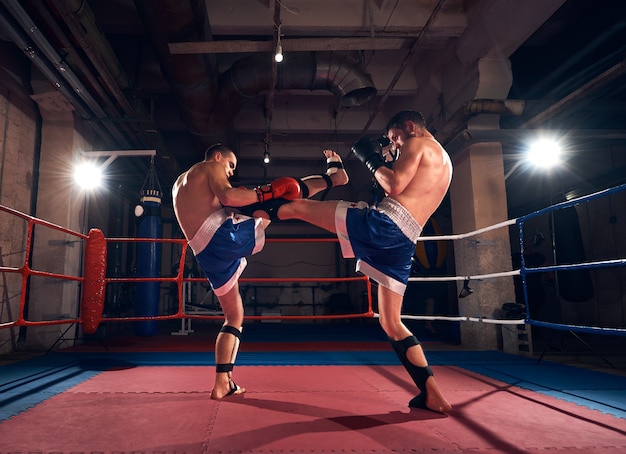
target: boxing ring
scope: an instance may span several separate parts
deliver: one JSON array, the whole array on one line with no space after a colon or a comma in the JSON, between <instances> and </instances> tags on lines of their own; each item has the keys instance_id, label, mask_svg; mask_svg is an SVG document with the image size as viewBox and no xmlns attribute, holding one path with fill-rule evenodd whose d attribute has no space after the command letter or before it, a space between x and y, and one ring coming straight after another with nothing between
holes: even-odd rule
<instances>
[{"instance_id":1,"label":"boxing ring","mask_svg":"<svg viewBox=\"0 0 626 454\"><path fill-rule=\"evenodd\" d=\"M247 388L246 394L217 402L209 399L214 369L213 344L205 337L195 349L188 348L196 336L170 337L173 349L111 348L79 346L0 366L0 453L140 452L183 453L353 452L357 453L460 452L517 453L548 450L587 453L623 452L626 448L626 376L599 372L495 351L483 352L424 345L439 386L454 408L448 416L405 407L415 389L384 338L367 343L346 341L343 325L312 325L309 338L297 322L294 327L266 325L276 336L275 342L257 342L253 337L245 339L237 359L236 381ZM189 314L185 308L184 285L207 282L204 278L183 275L188 245L181 239L106 238L97 228L85 235L0 205L0 215L17 218L26 223L23 255L9 266L0 261L3 283L14 286L3 293L16 302L17 310L1 311L0 332L14 328L53 325L79 325L84 333L95 333L103 323L180 320L222 320L219 314ZM472 291L468 285L496 279L519 279L522 284L525 315L518 317L493 317L483 314L464 315L402 314L406 320L440 320L444 322L534 326L551 329L624 337L625 326L593 326L545 321L531 315L534 304L527 287L533 275L567 271L617 269L626 265L626 258L595 259L579 263L527 266L524 257L528 226L537 218L624 192L625 185L555 205L525 216L463 234L424 236L421 241L465 241L499 229L515 229L521 254L521 266L500 272L410 278L411 282L463 283L459 298L480 298L480 288ZM147 241L173 244L181 253L176 276L152 278L112 277L107 275L107 246L117 243L134 244ZM168 315L115 317L103 312L108 286L149 281L176 286L177 309ZM75 275L44 270L31 266L34 228L53 230L84 246L82 274ZM36 277L78 285L78 315L51 320L33 319L25 311L30 280ZM365 310L346 314L245 316L250 320L292 320L367 321L376 319L374 288L364 276L316 278L241 278L240 283L272 285L296 281L313 285L351 283L365 289ZM333 243L334 239L307 239L312 243ZM7 314L17 315L5 321Z\"/></svg>"},{"instance_id":2,"label":"boxing ring","mask_svg":"<svg viewBox=\"0 0 626 454\"><path fill-rule=\"evenodd\" d=\"M527 279L530 274L552 272L617 267L626 265L626 258L622 258L607 260L589 261L584 263L531 267L526 266L524 256L524 226L527 221L553 212L571 207L626 190L626 184L551 206L524 216L463 234L421 237L418 241L454 241L474 237L487 232L510 226L516 226L518 230L518 236L521 255L521 267L510 271L472 275L449 277L410 277L409 282L431 282L436 281L443 282L454 281L468 283L472 281L477 281L515 276L521 276L524 294L524 306L529 307ZM607 328L575 325L560 323L551 323L533 319L527 312L526 317L522 319L507 320L491 319L487 317L467 316L450 317L446 316L415 316L405 315L405 318L421 320L440 320L477 322L501 324L526 324L560 330L575 331L599 334L606 334L622 336L626 335L626 328Z\"/></svg>"},{"instance_id":3,"label":"boxing ring","mask_svg":"<svg viewBox=\"0 0 626 454\"><path fill-rule=\"evenodd\" d=\"M184 284L195 282L206 282L205 277L184 277L185 262L188 251L186 239L124 238L106 238L100 229L93 229L86 235L28 215L1 205L0 211L28 222L24 259L20 267L0 266L0 272L21 275L18 317L14 320L0 322L0 329L13 327L79 323L86 334L94 334L102 321L157 321L179 319L222 319L222 315L189 314L185 311ZM524 227L527 222L538 217L624 191L626 184L551 206L524 216L462 234L422 236L418 241L454 241L477 237L484 233L512 226L517 226L521 258L521 267L508 271L463 276L411 277L409 282L463 282L466 289L469 282L520 276L524 295L524 305L527 309L531 303L528 298L527 284L528 276L534 273L541 273L626 266L626 258L591 261L581 263L532 267L526 266L524 256ZM175 277L110 277L106 276L107 262L107 244L153 242L178 244L181 248L178 272ZM107 284L154 282L175 284L178 297L178 306L175 314L148 316L103 317ZM28 320L24 312L29 279L33 276L80 282L81 288L79 311L80 315L75 318L56 320ZM84 242L84 276L75 276L32 269L30 263L34 229L36 225L55 230ZM367 300L367 309L360 313L325 315L247 315L248 320L285 320L375 318L379 315L373 309L372 285L366 276L311 278L306 277L288 278L241 278L239 283L274 284L291 282L319 284L345 282L362 282L366 288ZM626 327L599 327L554 323L533 319L526 310L526 317L514 319L491 318L478 314L470 316L430 315L419 315L403 314L403 318L418 320L441 320L455 322L472 322L496 324L526 324L554 329L623 336L626 335ZM277 239L267 238L266 243L337 243L335 238L297 238Z\"/></svg>"}]
</instances>

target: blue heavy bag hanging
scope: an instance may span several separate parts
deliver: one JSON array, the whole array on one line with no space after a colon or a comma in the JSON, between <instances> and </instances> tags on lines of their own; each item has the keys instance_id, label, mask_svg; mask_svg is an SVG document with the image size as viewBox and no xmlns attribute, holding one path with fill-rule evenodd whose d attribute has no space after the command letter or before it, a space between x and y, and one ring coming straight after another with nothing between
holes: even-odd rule
<instances>
[{"instance_id":1,"label":"blue heavy bag hanging","mask_svg":"<svg viewBox=\"0 0 626 454\"><path fill-rule=\"evenodd\" d=\"M161 208L162 192L155 173L152 160L149 174L141 192L140 203L135 208L135 214L138 218L138 238L162 238ZM136 271L136 277L140 278L147 277L160 277L162 242L137 242ZM139 282L136 287L135 304L135 312L137 316L159 316L160 296L160 282ZM135 334L139 336L151 336L157 334L157 320L135 322Z\"/></svg>"}]
</instances>

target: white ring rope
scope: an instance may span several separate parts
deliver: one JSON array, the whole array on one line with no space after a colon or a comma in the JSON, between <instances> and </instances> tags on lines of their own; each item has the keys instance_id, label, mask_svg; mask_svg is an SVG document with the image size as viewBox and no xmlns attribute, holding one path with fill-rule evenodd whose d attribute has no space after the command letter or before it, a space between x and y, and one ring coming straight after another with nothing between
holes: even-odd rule
<instances>
[{"instance_id":1,"label":"white ring rope","mask_svg":"<svg viewBox=\"0 0 626 454\"><path fill-rule=\"evenodd\" d=\"M482 322L483 323L516 325L525 323L525 319L517 319L513 320L507 319L494 319L482 317L460 316L436 316L410 315L402 314L402 319L434 321L433 320ZM409 278L409 282L444 281L455 281L478 280L519 275L521 274L521 269L516 270L478 275L456 276L426 277L413 277ZM427 236L419 237L417 241L433 241L462 239L515 224L517 223L518 219L513 219L505 221L470 232L453 235ZM374 318L379 317L379 313L375 313Z\"/></svg>"},{"instance_id":2,"label":"white ring rope","mask_svg":"<svg viewBox=\"0 0 626 454\"><path fill-rule=\"evenodd\" d=\"M518 222L518 218L510 220L504 221L500 223L489 226L470 232L460 234L450 235L431 236L427 236L419 237L417 241L427 241L450 240L462 239L473 236L493 230L512 225Z\"/></svg>"},{"instance_id":3,"label":"white ring rope","mask_svg":"<svg viewBox=\"0 0 626 454\"><path fill-rule=\"evenodd\" d=\"M466 321L487 323L494 324L504 324L511 325L524 324L526 323L525 319L492 319L484 317L458 316L422 316L401 314L401 319L420 320L424 320L431 321L435 320L454 321ZM374 313L374 318L379 318L380 316L378 313Z\"/></svg>"},{"instance_id":4,"label":"white ring rope","mask_svg":"<svg viewBox=\"0 0 626 454\"><path fill-rule=\"evenodd\" d=\"M431 281L453 281L476 280L488 279L490 278L511 276L520 275L522 270L518 269L516 270L496 273L492 273L479 275L457 276L426 277L410 277L408 282Z\"/></svg>"},{"instance_id":5,"label":"white ring rope","mask_svg":"<svg viewBox=\"0 0 626 454\"><path fill-rule=\"evenodd\" d=\"M619 266L625 266L626 259L617 259L566 265L556 265L538 268L530 268L524 267L516 270L478 275L427 277L410 277L408 282L447 281L460 281L479 280L500 277L522 275L522 268L526 272L538 272ZM423 236L418 238L418 241L435 241L463 239L486 232L515 224L519 225L521 239L524 220L555 210L575 205L584 201L588 201L599 197L626 189L626 184L613 188L551 206L522 217L505 221L470 232L453 235ZM537 321L528 318L515 320L507 319L494 319L482 317L460 316L443 316L407 315L403 314L401 319L424 320L466 321L499 324L524 324L529 323L537 325L543 324L556 329L567 329L572 328L565 325ZM603 331L620 334L626 330L589 327L575 327L579 330L587 330L593 332ZM376 312L373 317L380 317Z\"/></svg>"}]
</instances>

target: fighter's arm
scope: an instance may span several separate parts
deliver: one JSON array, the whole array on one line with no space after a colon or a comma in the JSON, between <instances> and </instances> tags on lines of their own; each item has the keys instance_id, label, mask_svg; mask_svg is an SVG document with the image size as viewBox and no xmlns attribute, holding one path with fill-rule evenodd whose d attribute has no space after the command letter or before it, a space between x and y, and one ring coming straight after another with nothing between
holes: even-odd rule
<instances>
[{"instance_id":1,"label":"fighter's arm","mask_svg":"<svg viewBox=\"0 0 626 454\"><path fill-rule=\"evenodd\" d=\"M295 178L287 177L279 177L268 184L260 185L251 190L243 187L233 188L228 179L225 173L221 172L219 166L211 166L209 169L209 183L213 192L223 206L240 207L247 206L256 203L260 203L278 198L291 200L302 196L300 184Z\"/></svg>"},{"instance_id":2,"label":"fighter's arm","mask_svg":"<svg viewBox=\"0 0 626 454\"><path fill-rule=\"evenodd\" d=\"M381 166L374 172L374 176L382 189L389 195L395 195L403 192L407 186L413 179L420 164L423 156L424 144L420 138L411 138L407 140L402 148L402 152L391 168L386 166Z\"/></svg>"},{"instance_id":3,"label":"fighter's arm","mask_svg":"<svg viewBox=\"0 0 626 454\"><path fill-rule=\"evenodd\" d=\"M224 173L224 169L219 166L207 166L207 180L211 190L219 200L222 206L229 206L238 207L252 204L258 201L257 195L254 190L241 187L235 188L231 185L226 174Z\"/></svg>"}]
</instances>

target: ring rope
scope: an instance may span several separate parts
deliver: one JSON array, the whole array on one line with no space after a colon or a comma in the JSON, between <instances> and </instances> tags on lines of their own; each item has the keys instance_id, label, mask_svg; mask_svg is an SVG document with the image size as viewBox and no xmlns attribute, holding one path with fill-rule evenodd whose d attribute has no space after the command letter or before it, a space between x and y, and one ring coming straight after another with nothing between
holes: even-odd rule
<instances>
[{"instance_id":1,"label":"ring rope","mask_svg":"<svg viewBox=\"0 0 626 454\"><path fill-rule=\"evenodd\" d=\"M0 210L26 220L28 224L28 231L25 263L21 268L0 266L0 272L21 273L23 277L20 304L20 314L17 321L0 324L0 328L15 326L32 326L83 322L79 319L72 319L41 321L29 321L24 319L24 302L27 278L32 275L83 281L85 277L66 276L62 274L32 270L28 267L34 225L38 224L88 240L87 236L25 214L13 209L0 205ZM104 318L108 320L140 321L145 320L166 320L182 318L224 318L219 315L213 316L185 314L183 310L182 287L183 282L197 281L205 282L205 278L184 278L183 272L187 241L183 239L137 238L108 238L105 242L159 242L178 243L182 245L181 264L178 275L173 278L104 278L100 283L153 281L177 283L179 298L179 309L177 314L143 317ZM515 224L519 227L521 248L523 248L523 225L525 220L556 210L572 206L626 189L626 183L617 187L608 189L542 209L516 219L512 219L466 233L451 235L428 236L420 237L417 241L433 241L462 239ZM527 273L604 267L622 266L626 264L626 259L614 259L576 264L548 266L533 268L522 267L516 270L478 275L427 277L411 277L409 281L463 281L468 279L477 280L520 275L524 277ZM507 320L465 316L424 316L402 315L403 318L422 320L437 320L464 321L501 324L517 324L524 323L553 328L608 334L626 334L626 329L616 328L600 328L552 323L529 319ZM243 278L241 282L318 282L322 281L333 282L352 280L367 280L368 290L368 310L361 314L328 315L322 316L248 316L249 319L297 319L326 318L333 319L363 317L380 317L372 309L371 283L367 277L355 278ZM267 238L266 242L336 242L337 238L289 238L285 239Z\"/></svg>"},{"instance_id":2,"label":"ring rope","mask_svg":"<svg viewBox=\"0 0 626 454\"><path fill-rule=\"evenodd\" d=\"M484 323L505 325L506 324L517 325L526 323L526 319L495 319L484 317L458 316L432 316L414 315L402 314L401 319L418 320L423 320L432 321L436 320L441 321L451 321L455 322L460 321L480 322ZM373 317L378 318L381 316L376 312Z\"/></svg>"},{"instance_id":3,"label":"ring rope","mask_svg":"<svg viewBox=\"0 0 626 454\"><path fill-rule=\"evenodd\" d=\"M451 240L462 239L478 235L479 234L509 226L517 223L520 218L516 218L509 220L505 221L473 231L465 233L459 234L431 236L424 236L418 237L417 241L430 241Z\"/></svg>"}]
</instances>

